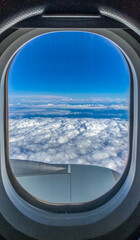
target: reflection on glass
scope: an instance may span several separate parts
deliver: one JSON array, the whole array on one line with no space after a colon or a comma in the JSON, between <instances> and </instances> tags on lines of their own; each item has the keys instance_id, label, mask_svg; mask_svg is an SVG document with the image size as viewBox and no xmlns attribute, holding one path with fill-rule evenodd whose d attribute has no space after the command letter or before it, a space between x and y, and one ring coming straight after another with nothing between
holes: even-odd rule
<instances>
[{"instance_id":1,"label":"reflection on glass","mask_svg":"<svg viewBox=\"0 0 140 240\"><path fill-rule=\"evenodd\" d=\"M67 31L63 32L56 32L42 35L32 40L19 50L12 62L10 67L8 79L9 121L9 157L13 171L19 182L28 192L42 200L58 203L65 203L84 202L98 198L113 187L123 173L128 160L129 146L129 106L130 78L128 65L123 55L116 45L107 39L98 35L92 33Z\"/></svg>"}]
</instances>

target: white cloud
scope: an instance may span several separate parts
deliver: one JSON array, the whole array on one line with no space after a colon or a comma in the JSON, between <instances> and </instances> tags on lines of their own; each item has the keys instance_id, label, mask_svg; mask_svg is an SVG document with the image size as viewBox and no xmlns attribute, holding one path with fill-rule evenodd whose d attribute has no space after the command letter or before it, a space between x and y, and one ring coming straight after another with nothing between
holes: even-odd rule
<instances>
[{"instance_id":1,"label":"white cloud","mask_svg":"<svg viewBox=\"0 0 140 240\"><path fill-rule=\"evenodd\" d=\"M17 118L48 117L56 117L54 116L63 117L75 117L96 118L94 117L103 118L107 118L111 116L115 118L117 117L120 118L128 117L129 103L129 99L114 98L96 98L78 99L70 98L62 96L51 96L44 96L9 96L9 118Z\"/></svg>"},{"instance_id":2,"label":"white cloud","mask_svg":"<svg viewBox=\"0 0 140 240\"><path fill-rule=\"evenodd\" d=\"M104 119L82 118L63 118L59 117L55 118L43 118L40 117L32 119L10 119L9 122L10 159L22 159L46 162L49 163L62 163L99 165L110 168L122 173L127 162L128 156L128 121L117 119Z\"/></svg>"}]
</instances>

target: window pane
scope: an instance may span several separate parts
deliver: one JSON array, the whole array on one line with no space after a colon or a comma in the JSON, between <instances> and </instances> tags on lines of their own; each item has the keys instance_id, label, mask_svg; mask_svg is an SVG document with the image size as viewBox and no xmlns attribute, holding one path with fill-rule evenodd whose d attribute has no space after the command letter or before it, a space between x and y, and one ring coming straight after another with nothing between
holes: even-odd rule
<instances>
[{"instance_id":1,"label":"window pane","mask_svg":"<svg viewBox=\"0 0 140 240\"><path fill-rule=\"evenodd\" d=\"M116 45L108 39L96 34L86 32L70 31L55 32L42 35L31 40L20 49L14 58L9 69L8 84L8 97L9 105L8 109L9 119L9 157L13 171L19 182L22 186L34 196L46 201L58 203L77 202L84 202L98 198L113 187L123 173L127 163L129 151L129 123L130 77L129 68L124 56Z\"/></svg>"}]
</instances>

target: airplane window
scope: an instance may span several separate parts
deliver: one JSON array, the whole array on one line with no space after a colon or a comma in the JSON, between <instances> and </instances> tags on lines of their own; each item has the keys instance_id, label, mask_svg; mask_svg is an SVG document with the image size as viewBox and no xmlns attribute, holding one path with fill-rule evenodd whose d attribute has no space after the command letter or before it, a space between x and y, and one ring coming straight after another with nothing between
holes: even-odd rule
<instances>
[{"instance_id":1,"label":"airplane window","mask_svg":"<svg viewBox=\"0 0 140 240\"><path fill-rule=\"evenodd\" d=\"M24 189L37 199L56 204L87 202L98 198L106 193L113 187L123 174L128 163L129 149L130 77L129 67L123 54L115 43L106 38L94 33L75 31L61 31L44 34L33 39L20 48L10 65L8 76L8 114L9 136L9 159L12 170L17 180Z\"/></svg>"}]
</instances>

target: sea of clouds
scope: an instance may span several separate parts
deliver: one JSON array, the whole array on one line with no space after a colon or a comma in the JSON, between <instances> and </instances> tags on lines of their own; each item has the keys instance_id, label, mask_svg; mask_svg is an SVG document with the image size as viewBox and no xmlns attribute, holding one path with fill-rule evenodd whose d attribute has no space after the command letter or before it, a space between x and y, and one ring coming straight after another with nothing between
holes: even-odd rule
<instances>
[{"instance_id":1,"label":"sea of clouds","mask_svg":"<svg viewBox=\"0 0 140 240\"><path fill-rule=\"evenodd\" d=\"M85 118L73 118L55 117L53 118L35 117L33 118L9 119L9 143L10 159L15 159L39 161L49 163L85 164L102 166L118 171L116 172L122 173L127 163L129 147L128 143L129 137L129 131L128 120L107 118L103 119Z\"/></svg>"},{"instance_id":2,"label":"sea of clouds","mask_svg":"<svg viewBox=\"0 0 140 240\"><path fill-rule=\"evenodd\" d=\"M92 98L80 99L72 98L57 96L9 96L9 118L15 119L41 117L59 117L76 118L74 117L81 118L115 118L128 119L129 106L128 99L122 99L118 98L114 99L110 98Z\"/></svg>"},{"instance_id":3,"label":"sea of clouds","mask_svg":"<svg viewBox=\"0 0 140 240\"><path fill-rule=\"evenodd\" d=\"M9 115L9 149L10 159L30 160L58 164L85 164L103 166L115 170L120 173L122 173L127 163L129 151L129 103L128 99L113 98L86 98L84 99L72 98L61 96L21 96L9 96L9 107L8 111Z\"/></svg>"}]
</instances>

